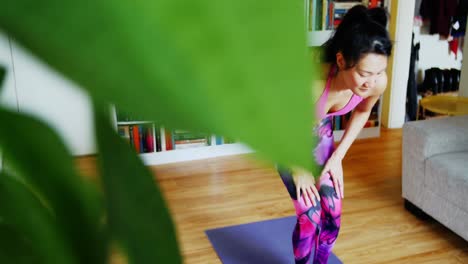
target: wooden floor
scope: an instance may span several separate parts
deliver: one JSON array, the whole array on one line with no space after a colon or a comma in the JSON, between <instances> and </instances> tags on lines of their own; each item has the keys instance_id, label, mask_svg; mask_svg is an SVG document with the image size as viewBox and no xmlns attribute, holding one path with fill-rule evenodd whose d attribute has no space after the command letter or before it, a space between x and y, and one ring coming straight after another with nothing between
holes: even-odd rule
<instances>
[{"instance_id":1,"label":"wooden floor","mask_svg":"<svg viewBox=\"0 0 468 264\"><path fill-rule=\"evenodd\" d=\"M353 145L344 161L344 175L345 197L343 203L342 226L333 252L345 263L468 263L468 243L434 220L421 220L405 210L401 196L401 130L383 130L381 138L360 140ZM178 235L185 263L221 263L203 232L208 229L294 215L294 209L282 181L272 167L253 159L252 155L244 155L157 166L152 168L167 200L178 230ZM78 162L84 172L91 173L95 169L91 163L83 160Z\"/></svg>"}]
</instances>

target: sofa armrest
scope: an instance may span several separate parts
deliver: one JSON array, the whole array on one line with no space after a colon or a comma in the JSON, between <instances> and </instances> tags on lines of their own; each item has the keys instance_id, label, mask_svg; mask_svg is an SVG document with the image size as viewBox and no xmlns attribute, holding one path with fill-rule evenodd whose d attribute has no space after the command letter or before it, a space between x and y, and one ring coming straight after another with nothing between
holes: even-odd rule
<instances>
[{"instance_id":1,"label":"sofa armrest","mask_svg":"<svg viewBox=\"0 0 468 264\"><path fill-rule=\"evenodd\" d=\"M417 206L423 208L424 202L427 200L425 188L425 163L426 159L438 154L463 151L468 150L468 116L452 117L410 122L406 123L403 128L402 149L402 196Z\"/></svg>"},{"instance_id":2,"label":"sofa armrest","mask_svg":"<svg viewBox=\"0 0 468 264\"><path fill-rule=\"evenodd\" d=\"M468 116L458 116L454 117L440 118L421 121L415 121L406 123L403 128L403 149L406 154L414 154L414 156L422 161L437 154L464 151L468 150Z\"/></svg>"}]
</instances>

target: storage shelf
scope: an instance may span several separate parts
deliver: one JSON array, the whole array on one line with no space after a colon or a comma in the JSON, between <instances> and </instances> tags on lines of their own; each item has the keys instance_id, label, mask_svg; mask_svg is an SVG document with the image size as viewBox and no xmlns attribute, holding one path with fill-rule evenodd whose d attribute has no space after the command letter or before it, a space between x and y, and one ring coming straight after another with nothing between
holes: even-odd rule
<instances>
[{"instance_id":1,"label":"storage shelf","mask_svg":"<svg viewBox=\"0 0 468 264\"><path fill-rule=\"evenodd\" d=\"M157 165L180 162L197 160L232 155L252 153L255 151L243 144L239 143L234 143L232 144L226 144L185 149L148 153L143 153L139 155L140 157L146 165ZM371 127L367 128L363 128L357 138L360 139L376 137L380 137L380 127ZM334 131L334 137L335 141L340 141L344 133L343 129L342 130Z\"/></svg>"},{"instance_id":2,"label":"storage shelf","mask_svg":"<svg viewBox=\"0 0 468 264\"><path fill-rule=\"evenodd\" d=\"M119 121L118 120L117 125L127 125L144 124L150 124L155 122L149 121Z\"/></svg>"},{"instance_id":3,"label":"storage shelf","mask_svg":"<svg viewBox=\"0 0 468 264\"><path fill-rule=\"evenodd\" d=\"M201 147L185 149L164 151L161 152L145 153L139 155L145 164L146 165L156 165L179 162L197 160L218 157L223 156L243 154L255 152L252 149L240 143L233 143L231 144L227 144Z\"/></svg>"}]
</instances>

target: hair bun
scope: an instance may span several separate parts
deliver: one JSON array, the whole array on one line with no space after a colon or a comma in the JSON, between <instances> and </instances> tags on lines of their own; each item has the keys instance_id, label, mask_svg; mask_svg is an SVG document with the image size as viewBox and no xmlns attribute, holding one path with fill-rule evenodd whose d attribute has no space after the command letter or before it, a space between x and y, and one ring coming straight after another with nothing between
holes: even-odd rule
<instances>
[{"instance_id":1,"label":"hair bun","mask_svg":"<svg viewBox=\"0 0 468 264\"><path fill-rule=\"evenodd\" d=\"M387 19L388 19L386 10L382 8L375 8L369 9L363 5L356 5L348 10L343 19L331 36L323 45L325 52L323 56L323 62L336 63L336 53L341 52L345 59L347 68L353 67L362 57L365 53L374 53L389 56L391 55L392 44L386 27Z\"/></svg>"},{"instance_id":2,"label":"hair bun","mask_svg":"<svg viewBox=\"0 0 468 264\"><path fill-rule=\"evenodd\" d=\"M351 24L349 25L354 24L357 22L365 23L369 19L368 10L364 5L355 5L355 6L349 9L346 13L343 19L342 23L346 25Z\"/></svg>"},{"instance_id":3,"label":"hair bun","mask_svg":"<svg viewBox=\"0 0 468 264\"><path fill-rule=\"evenodd\" d=\"M342 22L346 25L366 24L372 22L376 23L380 25L385 28L387 24L388 17L387 15L387 11L383 8L378 7L369 9L362 5L357 5L348 10L348 11L345 15Z\"/></svg>"},{"instance_id":4,"label":"hair bun","mask_svg":"<svg viewBox=\"0 0 468 264\"><path fill-rule=\"evenodd\" d=\"M387 11L383 8L373 8L368 10L368 16L374 21L384 27L386 27L388 18Z\"/></svg>"}]
</instances>

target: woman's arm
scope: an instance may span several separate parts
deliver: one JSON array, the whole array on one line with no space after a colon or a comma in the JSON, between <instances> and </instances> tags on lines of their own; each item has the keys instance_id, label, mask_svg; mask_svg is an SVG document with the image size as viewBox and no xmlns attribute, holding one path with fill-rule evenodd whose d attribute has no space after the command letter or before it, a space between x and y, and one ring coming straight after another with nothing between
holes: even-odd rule
<instances>
[{"instance_id":1,"label":"woman's arm","mask_svg":"<svg viewBox=\"0 0 468 264\"><path fill-rule=\"evenodd\" d=\"M350 120L348 123L341 141L333 154L342 159L344 158L347 152L354 141L355 140L367 121L370 115L372 109L375 104L378 100L381 94L365 98L354 110Z\"/></svg>"},{"instance_id":2,"label":"woman's arm","mask_svg":"<svg viewBox=\"0 0 468 264\"><path fill-rule=\"evenodd\" d=\"M328 160L322 172L322 175L329 173L333 181L336 193L342 198L344 198L343 172L342 165L342 160L345 156L351 145L357 137L359 133L364 126L368 119L372 109L375 104L384 90L386 85L385 81L385 86L383 85L377 90L376 94L365 99L356 107L346 128L342 139L338 146Z\"/></svg>"}]
</instances>

